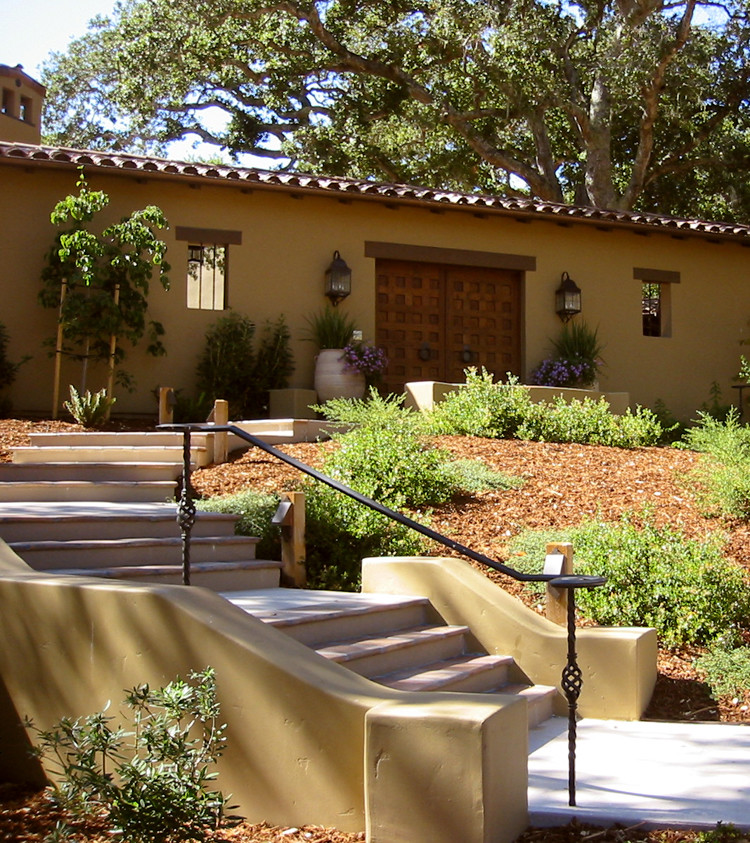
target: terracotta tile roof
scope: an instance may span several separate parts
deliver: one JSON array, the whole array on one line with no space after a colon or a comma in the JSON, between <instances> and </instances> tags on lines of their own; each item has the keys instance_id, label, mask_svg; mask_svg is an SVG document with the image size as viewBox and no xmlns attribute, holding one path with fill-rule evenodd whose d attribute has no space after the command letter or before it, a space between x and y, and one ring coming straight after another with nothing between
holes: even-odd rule
<instances>
[{"instance_id":1,"label":"terracotta tile roof","mask_svg":"<svg viewBox=\"0 0 750 843\"><path fill-rule=\"evenodd\" d=\"M659 232L675 237L696 236L712 240L737 240L750 247L750 226L737 224L678 218L649 213L628 212L562 204L530 199L474 194L338 177L318 176L294 172L282 172L235 166L184 162L122 153L28 145L0 141L0 163L22 162L42 166L86 166L102 169L203 182L207 181L265 189L274 189L300 194L310 193L422 206L432 210L445 209L467 210L477 214L502 214L523 221L551 221L560 224L593 224L601 228L624 227L646 234Z\"/></svg>"}]
</instances>

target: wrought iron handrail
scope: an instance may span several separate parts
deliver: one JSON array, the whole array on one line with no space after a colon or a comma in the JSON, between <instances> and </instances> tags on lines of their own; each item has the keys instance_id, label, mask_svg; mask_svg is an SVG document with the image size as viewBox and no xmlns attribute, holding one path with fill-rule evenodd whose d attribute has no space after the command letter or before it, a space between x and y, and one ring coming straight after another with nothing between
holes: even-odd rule
<instances>
[{"instance_id":1,"label":"wrought iron handrail","mask_svg":"<svg viewBox=\"0 0 750 843\"><path fill-rule=\"evenodd\" d=\"M266 443L258 437L233 424L221 425L193 423L195 424L172 424L158 425L159 429L186 432L225 432L232 433L314 479L323 483L397 522L412 529L460 554L522 582L550 582L558 576L553 574L528 574L497 561L464 545L397 511L385 506L379 502L364 495Z\"/></svg>"},{"instance_id":2,"label":"wrought iron handrail","mask_svg":"<svg viewBox=\"0 0 750 843\"><path fill-rule=\"evenodd\" d=\"M190 480L191 470L191 432L220 433L232 433L290 466L344 494L375 511L441 544L466 557L522 582L544 582L568 592L567 623L567 662L562 674L562 688L568 704L568 721L569 769L568 778L569 806L576 806L575 779L577 701L583 684L581 670L577 663L574 589L599 587L607 581L604 577L545 574L527 574L490 558L364 495L266 443L261 439L233 424L190 423L186 424L160 424L157 429L183 433L183 481L178 510L178 521L182 536L183 584L190 585L190 536L195 520L196 509Z\"/></svg>"}]
</instances>

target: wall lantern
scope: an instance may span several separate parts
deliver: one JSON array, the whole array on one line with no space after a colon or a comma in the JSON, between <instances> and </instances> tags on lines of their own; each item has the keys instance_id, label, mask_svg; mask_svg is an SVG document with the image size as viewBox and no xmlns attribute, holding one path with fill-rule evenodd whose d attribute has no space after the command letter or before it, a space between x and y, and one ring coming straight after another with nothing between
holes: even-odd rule
<instances>
[{"instance_id":1,"label":"wall lantern","mask_svg":"<svg viewBox=\"0 0 750 843\"><path fill-rule=\"evenodd\" d=\"M561 278L561 284L555 292L555 309L557 314L563 322L567 322L575 315L581 312L581 290L577 285L569 276L567 272L563 272Z\"/></svg>"},{"instance_id":2,"label":"wall lantern","mask_svg":"<svg viewBox=\"0 0 750 843\"><path fill-rule=\"evenodd\" d=\"M325 288L324 293L331 301L334 307L351 293L351 270L343 259L342 259L338 250L333 253L333 259L325 273Z\"/></svg>"}]
</instances>

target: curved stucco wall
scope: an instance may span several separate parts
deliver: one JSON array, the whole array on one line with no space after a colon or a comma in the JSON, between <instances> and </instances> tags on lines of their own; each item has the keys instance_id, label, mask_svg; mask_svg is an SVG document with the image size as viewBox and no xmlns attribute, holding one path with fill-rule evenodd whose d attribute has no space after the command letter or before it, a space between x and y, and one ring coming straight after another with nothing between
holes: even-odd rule
<instances>
[{"instance_id":1,"label":"curved stucco wall","mask_svg":"<svg viewBox=\"0 0 750 843\"><path fill-rule=\"evenodd\" d=\"M124 690L145 682L155 687L209 665L215 669L222 718L227 724L228 747L220 762L218 785L249 819L289 825L313 823L351 830L367 829L369 841L391 841L388 830L398 826L412 843L455 843L458 834L465 843L510 843L526 825L526 704L517 697L411 693L388 690L318 656L301 644L248 615L214 593L196 587L133 585L123 582L7 570L16 564L10 556L0 579L0 747L0 778L34 777L27 758L28 740L20 723L25 716L47 729L63 716L77 717L102 709L111 699L115 714ZM407 803L422 807L404 813Z\"/></svg>"},{"instance_id":2,"label":"curved stucco wall","mask_svg":"<svg viewBox=\"0 0 750 843\"><path fill-rule=\"evenodd\" d=\"M488 653L511 655L532 683L559 686L567 655L567 630L533 612L463 560L452 558L367 558L363 562L363 591L426 596L448 624L466 624ZM579 664L583 673L583 688L578 702L581 715L597 718L631 720L640 718L651 699L657 675L657 639L655 630L647 628L597 627L577 629L577 645Z\"/></svg>"}]
</instances>

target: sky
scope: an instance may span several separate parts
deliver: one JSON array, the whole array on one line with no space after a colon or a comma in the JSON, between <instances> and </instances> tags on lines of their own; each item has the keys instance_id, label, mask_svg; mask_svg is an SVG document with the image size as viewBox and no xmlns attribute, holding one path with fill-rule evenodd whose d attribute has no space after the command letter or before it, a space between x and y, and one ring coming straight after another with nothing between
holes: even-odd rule
<instances>
[{"instance_id":1,"label":"sky","mask_svg":"<svg viewBox=\"0 0 750 843\"><path fill-rule=\"evenodd\" d=\"M65 52L71 40L85 34L89 20L98 15L109 15L114 8L115 0L26 0L15 2L0 0L2 19L0 26L0 64L11 66L21 64L28 75L38 80L41 72L41 65L51 52ZM169 156L176 159L199 155L217 155L217 148L207 145L186 141L170 144L168 152ZM243 163L264 167L268 167L268 161L247 156Z\"/></svg>"},{"instance_id":2,"label":"sky","mask_svg":"<svg viewBox=\"0 0 750 843\"><path fill-rule=\"evenodd\" d=\"M12 66L22 64L26 73L35 78L39 77L42 63L51 51L65 51L70 40L85 33L88 21L98 14L108 15L114 7L114 0L76 0L69 2L62 0L26 0L14 3L4 0L0 4L2 11L2 24L0 28L0 63Z\"/></svg>"}]
</instances>

